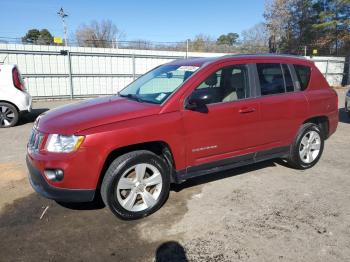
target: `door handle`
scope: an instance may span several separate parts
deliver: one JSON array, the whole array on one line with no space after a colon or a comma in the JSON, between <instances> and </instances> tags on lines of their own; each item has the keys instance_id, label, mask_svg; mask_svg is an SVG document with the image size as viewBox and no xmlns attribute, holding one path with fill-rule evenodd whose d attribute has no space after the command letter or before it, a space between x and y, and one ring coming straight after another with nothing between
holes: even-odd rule
<instances>
[{"instance_id":1,"label":"door handle","mask_svg":"<svg viewBox=\"0 0 350 262\"><path fill-rule=\"evenodd\" d=\"M251 107L246 107L239 109L239 111L238 112L242 114L255 112L257 110L255 108Z\"/></svg>"}]
</instances>

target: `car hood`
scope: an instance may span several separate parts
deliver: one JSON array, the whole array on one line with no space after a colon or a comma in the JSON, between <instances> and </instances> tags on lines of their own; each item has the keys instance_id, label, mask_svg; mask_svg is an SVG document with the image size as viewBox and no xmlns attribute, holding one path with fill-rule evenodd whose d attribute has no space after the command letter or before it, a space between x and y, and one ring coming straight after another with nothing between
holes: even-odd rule
<instances>
[{"instance_id":1,"label":"car hood","mask_svg":"<svg viewBox=\"0 0 350 262\"><path fill-rule=\"evenodd\" d=\"M121 121L147 116L160 113L160 106L155 104L143 103L116 96L112 96L93 99L57 108L49 111L38 117L36 121L35 126L38 130L45 133L69 135L78 133L80 131L94 127Z\"/></svg>"}]
</instances>

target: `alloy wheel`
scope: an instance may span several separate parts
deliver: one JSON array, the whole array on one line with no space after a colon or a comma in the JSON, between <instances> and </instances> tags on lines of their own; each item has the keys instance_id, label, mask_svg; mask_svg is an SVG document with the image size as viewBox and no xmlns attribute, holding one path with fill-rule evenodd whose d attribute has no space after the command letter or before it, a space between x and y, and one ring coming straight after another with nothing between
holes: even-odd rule
<instances>
[{"instance_id":1,"label":"alloy wheel","mask_svg":"<svg viewBox=\"0 0 350 262\"><path fill-rule=\"evenodd\" d=\"M321 146L321 139L319 134L315 131L310 131L305 134L301 140L301 142L299 148L299 154L300 158L304 163L309 164L313 162L318 156L320 152Z\"/></svg>"},{"instance_id":2,"label":"alloy wheel","mask_svg":"<svg viewBox=\"0 0 350 262\"><path fill-rule=\"evenodd\" d=\"M162 190L162 177L160 172L154 165L143 163L141 163L133 166L124 172L118 182L115 193L117 200L121 206L125 209L129 211L136 212L142 211L146 209L152 208L158 201L160 194Z\"/></svg>"},{"instance_id":3,"label":"alloy wheel","mask_svg":"<svg viewBox=\"0 0 350 262\"><path fill-rule=\"evenodd\" d=\"M11 125L15 119L15 112L10 108L6 106L2 105L0 107L0 126L3 127L7 127Z\"/></svg>"}]
</instances>

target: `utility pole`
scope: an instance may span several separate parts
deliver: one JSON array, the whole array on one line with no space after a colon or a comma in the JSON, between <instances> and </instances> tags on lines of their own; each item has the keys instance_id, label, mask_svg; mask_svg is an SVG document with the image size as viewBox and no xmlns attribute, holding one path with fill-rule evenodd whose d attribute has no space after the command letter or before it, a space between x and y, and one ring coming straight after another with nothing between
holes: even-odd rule
<instances>
[{"instance_id":1,"label":"utility pole","mask_svg":"<svg viewBox=\"0 0 350 262\"><path fill-rule=\"evenodd\" d=\"M116 36L115 43L115 48L118 49L118 38Z\"/></svg>"},{"instance_id":2,"label":"utility pole","mask_svg":"<svg viewBox=\"0 0 350 262\"><path fill-rule=\"evenodd\" d=\"M67 31L67 26L65 20L66 16L67 18L68 16L64 11L62 7L61 8L57 14L62 18L62 20L64 31L65 46L68 46Z\"/></svg>"},{"instance_id":3,"label":"utility pole","mask_svg":"<svg viewBox=\"0 0 350 262\"><path fill-rule=\"evenodd\" d=\"M189 48L189 39L187 39L186 42L186 60L188 58Z\"/></svg>"}]
</instances>

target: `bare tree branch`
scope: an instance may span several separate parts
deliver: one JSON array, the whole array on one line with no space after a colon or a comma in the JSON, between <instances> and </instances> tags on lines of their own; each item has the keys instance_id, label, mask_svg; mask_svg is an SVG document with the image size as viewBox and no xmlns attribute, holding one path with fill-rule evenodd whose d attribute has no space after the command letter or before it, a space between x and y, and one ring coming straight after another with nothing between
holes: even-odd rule
<instances>
[{"instance_id":1,"label":"bare tree branch","mask_svg":"<svg viewBox=\"0 0 350 262\"><path fill-rule=\"evenodd\" d=\"M115 47L117 41L121 40L125 35L118 29L116 25L113 24L111 20L102 20L101 22L93 21L88 25L82 25L76 32L76 38L79 46L94 47L108 48Z\"/></svg>"}]
</instances>

